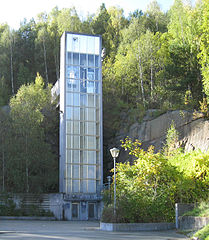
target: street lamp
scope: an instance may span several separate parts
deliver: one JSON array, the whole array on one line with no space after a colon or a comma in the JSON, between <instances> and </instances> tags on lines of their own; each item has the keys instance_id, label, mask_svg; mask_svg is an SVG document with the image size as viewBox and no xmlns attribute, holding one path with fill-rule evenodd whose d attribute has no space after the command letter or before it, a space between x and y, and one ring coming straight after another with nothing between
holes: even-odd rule
<instances>
[{"instance_id":1,"label":"street lamp","mask_svg":"<svg viewBox=\"0 0 209 240\"><path fill-rule=\"evenodd\" d=\"M116 158L118 157L119 153L119 149L115 148L111 148L113 149L110 149L110 152L114 160L114 217L116 214Z\"/></svg>"}]
</instances>

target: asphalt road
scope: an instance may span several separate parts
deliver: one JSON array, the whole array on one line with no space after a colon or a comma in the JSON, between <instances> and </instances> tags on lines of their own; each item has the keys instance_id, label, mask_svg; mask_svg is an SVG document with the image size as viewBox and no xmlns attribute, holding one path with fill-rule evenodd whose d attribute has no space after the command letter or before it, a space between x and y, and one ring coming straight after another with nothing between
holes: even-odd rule
<instances>
[{"instance_id":1,"label":"asphalt road","mask_svg":"<svg viewBox=\"0 0 209 240\"><path fill-rule=\"evenodd\" d=\"M179 234L174 231L161 231L139 232L107 232L99 230L99 222L75 221L32 221L10 220L0 220L0 239L3 240L11 239L20 240L50 240L48 239L57 240L87 240L91 239L100 240L138 240L177 240L188 239L183 235Z\"/></svg>"}]
</instances>

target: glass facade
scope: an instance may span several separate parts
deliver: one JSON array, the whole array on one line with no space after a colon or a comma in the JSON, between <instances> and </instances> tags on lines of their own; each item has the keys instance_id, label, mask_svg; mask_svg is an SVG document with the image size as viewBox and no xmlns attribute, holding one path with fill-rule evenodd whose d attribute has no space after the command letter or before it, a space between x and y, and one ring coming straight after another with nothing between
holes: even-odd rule
<instances>
[{"instance_id":1,"label":"glass facade","mask_svg":"<svg viewBox=\"0 0 209 240\"><path fill-rule=\"evenodd\" d=\"M65 92L64 108L65 118L63 131L64 131L63 137L65 137L65 165L64 182L65 182L63 191L67 193L95 193L100 192L101 188L102 166L102 155L101 151L102 137L102 114L101 103L102 99L101 90L102 89L101 82L101 62L100 37L96 36L81 35L70 33L66 33L65 48L65 54L64 71L65 85L63 88Z\"/></svg>"}]
</instances>

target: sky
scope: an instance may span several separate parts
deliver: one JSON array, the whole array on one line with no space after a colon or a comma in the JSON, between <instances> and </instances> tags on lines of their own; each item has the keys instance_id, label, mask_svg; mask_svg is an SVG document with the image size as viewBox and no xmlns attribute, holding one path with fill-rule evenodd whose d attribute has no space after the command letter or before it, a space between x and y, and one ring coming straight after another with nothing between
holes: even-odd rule
<instances>
[{"instance_id":1,"label":"sky","mask_svg":"<svg viewBox=\"0 0 209 240\"><path fill-rule=\"evenodd\" d=\"M145 11L147 6L151 0L0 0L0 23L8 23L9 26L14 29L18 29L21 21L25 19L29 20L32 18L36 18L37 14L41 12L45 12L49 13L56 5L60 9L65 8L69 8L75 6L77 11L79 15L86 16L89 12L89 14L96 13L96 12L104 1L106 8L113 6L119 6L124 9L125 15L127 16L129 12L132 12L137 9ZM162 10L167 11L172 5L174 0L158 0Z\"/></svg>"}]
</instances>

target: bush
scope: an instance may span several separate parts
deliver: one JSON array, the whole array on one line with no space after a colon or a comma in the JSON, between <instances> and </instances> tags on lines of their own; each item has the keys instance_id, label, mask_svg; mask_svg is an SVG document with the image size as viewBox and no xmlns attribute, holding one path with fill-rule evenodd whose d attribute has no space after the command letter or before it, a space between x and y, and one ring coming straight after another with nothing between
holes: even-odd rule
<instances>
[{"instance_id":1,"label":"bush","mask_svg":"<svg viewBox=\"0 0 209 240\"><path fill-rule=\"evenodd\" d=\"M198 152L184 154L178 150L176 152L172 150L172 155L168 155L165 153L155 153L152 147L146 151L140 148L141 143L137 140L133 143L131 139L126 138L122 145L127 150L129 150L129 154L133 155L137 158L131 166L129 162L123 163L118 163L116 168L117 172L117 207L116 209L117 213L114 219L112 217L112 209L109 205L104 210L102 219L106 222L110 221L119 222L172 222L175 218L175 202L183 202L190 203L197 202L200 198L204 199L208 197L209 163L209 155Z\"/></svg>"}]
</instances>

